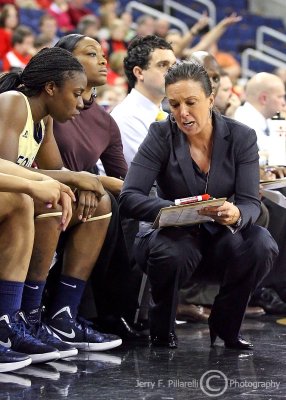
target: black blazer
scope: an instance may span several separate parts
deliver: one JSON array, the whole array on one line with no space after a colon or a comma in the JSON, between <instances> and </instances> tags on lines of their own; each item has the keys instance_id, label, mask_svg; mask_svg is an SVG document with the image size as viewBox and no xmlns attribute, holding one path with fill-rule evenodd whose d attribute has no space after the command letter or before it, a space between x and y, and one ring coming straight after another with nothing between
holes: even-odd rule
<instances>
[{"instance_id":1,"label":"black blazer","mask_svg":"<svg viewBox=\"0 0 286 400\"><path fill-rule=\"evenodd\" d=\"M120 199L120 209L126 216L140 220L153 221L161 208L173 204L174 199L198 195L198 191L192 161L186 136L176 124L167 119L166 121L156 122L151 125L148 134L136 154L126 177ZM214 140L207 193L214 197L227 197L229 201L233 201L240 210L242 218L242 228L255 222L260 212L259 187L259 158L255 131L247 126L213 112ZM158 198L149 198L148 194L155 180L157 181Z\"/></svg>"}]
</instances>

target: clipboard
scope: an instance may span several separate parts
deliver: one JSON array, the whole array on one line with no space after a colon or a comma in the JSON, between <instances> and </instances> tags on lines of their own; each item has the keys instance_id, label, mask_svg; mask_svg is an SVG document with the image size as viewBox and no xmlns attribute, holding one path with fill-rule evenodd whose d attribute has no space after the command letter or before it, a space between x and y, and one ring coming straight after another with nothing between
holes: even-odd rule
<instances>
[{"instance_id":1,"label":"clipboard","mask_svg":"<svg viewBox=\"0 0 286 400\"><path fill-rule=\"evenodd\" d=\"M194 225L203 223L211 221L215 221L211 217L200 215L199 216L198 211L205 207L217 207L223 205L227 198L217 198L219 199L214 199L183 205L165 207L160 210L152 226L154 229L159 228L171 226L179 226Z\"/></svg>"},{"instance_id":2,"label":"clipboard","mask_svg":"<svg viewBox=\"0 0 286 400\"><path fill-rule=\"evenodd\" d=\"M286 178L279 178L281 179L269 180L262 180L260 181L260 185L261 185L263 189L271 190L272 189L277 189L281 188L286 187Z\"/></svg>"}]
</instances>

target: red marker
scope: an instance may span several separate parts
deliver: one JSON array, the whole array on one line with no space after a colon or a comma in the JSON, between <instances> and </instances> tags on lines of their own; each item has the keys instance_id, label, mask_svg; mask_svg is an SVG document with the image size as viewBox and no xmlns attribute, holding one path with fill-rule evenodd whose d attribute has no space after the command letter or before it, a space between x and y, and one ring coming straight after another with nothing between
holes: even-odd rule
<instances>
[{"instance_id":1,"label":"red marker","mask_svg":"<svg viewBox=\"0 0 286 400\"><path fill-rule=\"evenodd\" d=\"M204 194L202 195L196 196L179 199L175 199L175 205L183 205L197 202L209 200L212 197L208 194Z\"/></svg>"}]
</instances>

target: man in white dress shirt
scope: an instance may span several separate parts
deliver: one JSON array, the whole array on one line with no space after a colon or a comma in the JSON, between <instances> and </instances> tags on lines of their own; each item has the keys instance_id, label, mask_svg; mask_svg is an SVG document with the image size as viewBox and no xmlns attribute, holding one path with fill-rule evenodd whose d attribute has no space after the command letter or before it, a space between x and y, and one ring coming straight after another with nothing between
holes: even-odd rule
<instances>
[{"instance_id":1,"label":"man in white dress shirt","mask_svg":"<svg viewBox=\"0 0 286 400\"><path fill-rule=\"evenodd\" d=\"M285 89L283 81L278 76L268 73L262 72L253 76L247 83L245 92L246 98L246 103L242 106L238 107L234 115L235 119L249 126L255 130L257 135L257 141L260 153L269 152L270 140L270 132L267 120L272 118L276 113L281 111L285 105Z\"/></svg>"},{"instance_id":2,"label":"man in white dress shirt","mask_svg":"<svg viewBox=\"0 0 286 400\"><path fill-rule=\"evenodd\" d=\"M165 83L164 76L169 67L176 62L176 58L173 52L171 45L163 39L153 35L149 35L144 37L137 37L133 39L128 48L128 52L124 62L124 67L128 82L131 91L123 101L112 110L111 114L120 129L122 139L124 156L129 167L140 145L147 134L150 124L156 120L161 107L161 103L165 95Z\"/></svg>"},{"instance_id":3,"label":"man in white dress shirt","mask_svg":"<svg viewBox=\"0 0 286 400\"><path fill-rule=\"evenodd\" d=\"M285 89L283 81L277 76L273 74L263 72L255 75L249 80L246 86L246 100L245 104L237 109L234 115L235 119L251 127L256 131L261 166L267 161L272 144L271 140L271 130L268 123L271 118L285 107ZM268 228L270 232L277 241L280 253L272 270L257 289L254 294L250 304L254 306L261 306L268 314L280 314L284 315L286 311L286 247L285 243L286 221L286 212L282 208L267 200L263 200L269 212L269 224ZM283 173L285 169L281 169L279 173Z\"/></svg>"}]
</instances>

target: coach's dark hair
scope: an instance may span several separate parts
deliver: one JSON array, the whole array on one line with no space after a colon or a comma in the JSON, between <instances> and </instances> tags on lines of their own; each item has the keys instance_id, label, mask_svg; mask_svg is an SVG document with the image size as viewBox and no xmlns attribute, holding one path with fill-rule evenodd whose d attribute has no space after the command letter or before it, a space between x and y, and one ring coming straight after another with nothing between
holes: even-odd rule
<instances>
[{"instance_id":1,"label":"coach's dark hair","mask_svg":"<svg viewBox=\"0 0 286 400\"><path fill-rule=\"evenodd\" d=\"M58 47L66 50L72 53L76 47L79 41L80 41L87 36L86 35L78 34L70 34L63 36L55 45L54 47Z\"/></svg>"},{"instance_id":2,"label":"coach's dark hair","mask_svg":"<svg viewBox=\"0 0 286 400\"><path fill-rule=\"evenodd\" d=\"M71 53L61 48L45 48L35 55L26 66L22 72L12 72L4 73L0 78L0 93L12 90L20 91L29 97L39 94L44 89L46 82L54 82L58 87L62 87L67 79L73 78L73 72L80 72L84 73L83 67Z\"/></svg>"},{"instance_id":3,"label":"coach's dark hair","mask_svg":"<svg viewBox=\"0 0 286 400\"><path fill-rule=\"evenodd\" d=\"M172 50L171 44L170 44L163 39L157 36L153 35L148 35L144 37L135 37L130 43L128 47L127 54L124 60L124 68L130 89L134 87L136 83L136 78L133 72L134 67L137 66L145 70L147 69L149 64L152 52L156 49L163 49Z\"/></svg>"},{"instance_id":4,"label":"coach's dark hair","mask_svg":"<svg viewBox=\"0 0 286 400\"><path fill-rule=\"evenodd\" d=\"M165 87L183 80L192 80L200 83L203 90L206 96L209 97L212 92L212 86L208 75L205 69L202 65L195 61L184 61L177 63L170 67L167 72L165 76Z\"/></svg>"}]
</instances>

